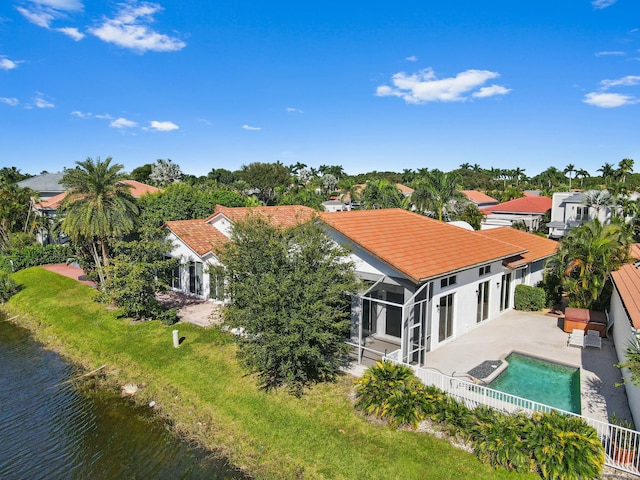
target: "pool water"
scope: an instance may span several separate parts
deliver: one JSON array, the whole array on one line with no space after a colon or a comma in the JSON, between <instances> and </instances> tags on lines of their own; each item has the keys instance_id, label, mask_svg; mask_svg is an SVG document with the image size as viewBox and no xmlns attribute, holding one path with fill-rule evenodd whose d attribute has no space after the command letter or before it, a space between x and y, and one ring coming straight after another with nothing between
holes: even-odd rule
<instances>
[{"instance_id":1,"label":"pool water","mask_svg":"<svg viewBox=\"0 0 640 480\"><path fill-rule=\"evenodd\" d=\"M568 366L517 353L512 353L505 359L510 366L489 384L489 388L521 397L567 411L581 414L580 386L580 372L578 368Z\"/></svg>"}]
</instances>

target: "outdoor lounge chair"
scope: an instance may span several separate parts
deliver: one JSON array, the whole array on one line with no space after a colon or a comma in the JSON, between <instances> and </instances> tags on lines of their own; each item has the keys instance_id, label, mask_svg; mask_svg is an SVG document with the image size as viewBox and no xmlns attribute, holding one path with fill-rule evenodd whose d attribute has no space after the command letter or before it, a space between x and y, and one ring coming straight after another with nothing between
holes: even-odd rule
<instances>
[{"instance_id":1,"label":"outdoor lounge chair","mask_svg":"<svg viewBox=\"0 0 640 480\"><path fill-rule=\"evenodd\" d=\"M585 339L584 330L580 329L574 329L572 333L569 336L567 346L575 346L583 348L585 345Z\"/></svg>"},{"instance_id":2,"label":"outdoor lounge chair","mask_svg":"<svg viewBox=\"0 0 640 480\"><path fill-rule=\"evenodd\" d=\"M595 330L588 330L584 338L584 347L596 347L601 349L601 340L600 333Z\"/></svg>"}]
</instances>

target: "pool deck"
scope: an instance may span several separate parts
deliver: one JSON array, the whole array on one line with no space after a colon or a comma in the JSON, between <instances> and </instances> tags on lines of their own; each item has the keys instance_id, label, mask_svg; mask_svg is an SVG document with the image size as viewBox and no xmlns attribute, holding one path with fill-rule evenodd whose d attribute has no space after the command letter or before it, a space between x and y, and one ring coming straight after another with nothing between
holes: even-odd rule
<instances>
[{"instance_id":1,"label":"pool deck","mask_svg":"<svg viewBox=\"0 0 640 480\"><path fill-rule=\"evenodd\" d=\"M583 348L568 346L568 334L562 330L562 319L537 313L529 313L512 310L475 328L468 333L426 354L426 367L434 369L448 375L466 374L487 361L503 360L507 355L514 351L580 368L582 416L606 422L613 413L620 418L632 421L632 419L624 386L615 386L622 380L620 371L614 366L618 361L612 339L603 337L601 349L591 347ZM368 365L374 364L375 359L368 358L369 354L363 360L362 364L352 363L348 372L361 377ZM382 352L377 340L372 340L369 347ZM392 348L383 341L385 349Z\"/></svg>"},{"instance_id":2,"label":"pool deck","mask_svg":"<svg viewBox=\"0 0 640 480\"><path fill-rule=\"evenodd\" d=\"M503 315L474 329L467 334L433 351L426 354L426 365L449 375L466 373L488 360L503 360L510 352L515 351L581 368L581 394L582 414L587 417L607 422L610 415L615 412L618 417L631 419L625 388L614 385L622 380L620 372L614 365L618 362L612 339L602 338L602 349L588 347L583 349L578 347L567 346L568 334L562 330L562 320L536 313L509 311Z\"/></svg>"}]
</instances>

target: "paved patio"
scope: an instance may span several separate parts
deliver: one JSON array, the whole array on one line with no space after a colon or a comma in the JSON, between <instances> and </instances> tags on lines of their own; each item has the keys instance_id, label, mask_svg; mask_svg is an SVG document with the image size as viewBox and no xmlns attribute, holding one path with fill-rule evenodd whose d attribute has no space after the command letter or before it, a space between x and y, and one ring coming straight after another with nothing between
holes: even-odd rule
<instances>
[{"instance_id":1,"label":"paved patio","mask_svg":"<svg viewBox=\"0 0 640 480\"><path fill-rule=\"evenodd\" d=\"M618 362L612 339L602 339L602 349L573 347L567 346L568 334L562 330L562 319L551 317L536 313L509 311L498 318L478 327L466 335L426 354L426 365L449 375L466 373L488 360L503 360L510 352L515 351L574 366L581 368L581 385L582 415L606 422L614 411L618 417L632 419L624 387L615 387L616 383L621 381L620 371L614 365Z\"/></svg>"}]
</instances>

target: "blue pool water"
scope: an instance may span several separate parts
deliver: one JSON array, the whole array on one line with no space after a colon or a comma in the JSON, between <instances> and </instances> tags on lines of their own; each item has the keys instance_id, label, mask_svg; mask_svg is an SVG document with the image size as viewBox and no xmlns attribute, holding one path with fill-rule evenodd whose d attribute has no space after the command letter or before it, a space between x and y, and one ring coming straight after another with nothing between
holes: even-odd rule
<instances>
[{"instance_id":1,"label":"blue pool water","mask_svg":"<svg viewBox=\"0 0 640 480\"><path fill-rule=\"evenodd\" d=\"M548 405L564 410L579 414L581 413L580 387L580 370L576 368L517 353L512 353L505 359L509 364L508 368L489 384L490 388Z\"/></svg>"}]
</instances>

